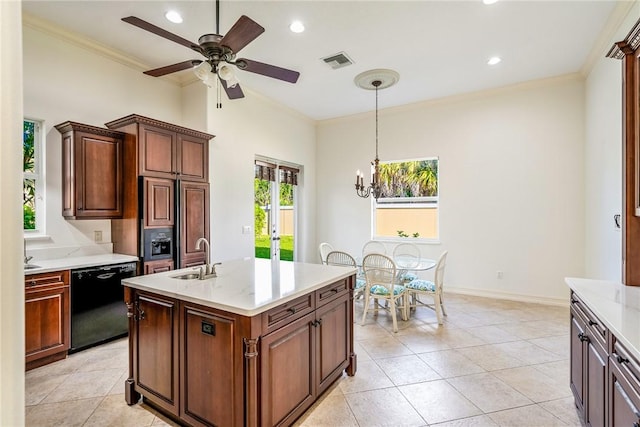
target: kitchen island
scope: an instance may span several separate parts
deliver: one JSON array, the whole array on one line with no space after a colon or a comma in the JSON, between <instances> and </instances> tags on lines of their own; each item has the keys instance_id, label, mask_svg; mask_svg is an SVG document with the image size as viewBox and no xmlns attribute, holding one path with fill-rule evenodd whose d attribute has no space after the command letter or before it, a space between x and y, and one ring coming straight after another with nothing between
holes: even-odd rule
<instances>
[{"instance_id":1,"label":"kitchen island","mask_svg":"<svg viewBox=\"0 0 640 427\"><path fill-rule=\"evenodd\" d=\"M356 269L347 267L247 258L225 262L217 267L217 277L203 280L175 278L194 272L194 268L177 270L123 280L129 319L129 376L125 385L125 399L129 405L137 403L142 395L145 401L180 422L195 426L261 426L290 425L313 404L322 393L346 371L347 375L355 375L356 359L353 344L353 293Z\"/></svg>"}]
</instances>

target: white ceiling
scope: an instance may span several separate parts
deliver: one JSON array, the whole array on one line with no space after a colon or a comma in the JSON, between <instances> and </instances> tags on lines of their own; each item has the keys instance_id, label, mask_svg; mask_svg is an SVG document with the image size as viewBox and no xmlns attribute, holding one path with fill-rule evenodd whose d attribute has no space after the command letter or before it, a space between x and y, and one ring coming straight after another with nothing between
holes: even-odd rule
<instances>
[{"instance_id":1,"label":"white ceiling","mask_svg":"<svg viewBox=\"0 0 640 427\"><path fill-rule=\"evenodd\" d=\"M239 56L299 71L301 75L296 85L246 72L238 73L243 88L265 95L311 118L319 120L374 110L373 92L355 87L353 80L361 71L377 68L390 68L400 73L399 83L380 92L380 108L395 106L580 71L617 3L609 0L530 1L502 0L492 5L484 5L481 0L465 1L251 1L231 0L220 3L220 30L223 35L243 13L264 27L266 31L240 52ZM154 24L194 42L204 33L215 33L215 1L167 0L124 1L37 1L23 0L23 11L132 57L151 69L191 59L201 59L198 54L187 48L123 22L121 18L132 15ZM354 65L333 70L320 59L342 51L346 52L354 61ZM163 16L168 9L176 9L184 16L183 24L171 24ZM300 34L291 33L287 27L294 18L303 21L307 30ZM486 64L487 58L499 54L504 61L493 68ZM188 70L173 75L182 81L192 80L192 73Z\"/></svg>"}]
</instances>

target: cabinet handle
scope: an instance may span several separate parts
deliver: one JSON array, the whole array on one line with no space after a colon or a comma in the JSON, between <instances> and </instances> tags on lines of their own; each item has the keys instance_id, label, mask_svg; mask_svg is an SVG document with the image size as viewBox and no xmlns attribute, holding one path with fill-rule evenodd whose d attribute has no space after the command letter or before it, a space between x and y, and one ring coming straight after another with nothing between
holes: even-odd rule
<instances>
[{"instance_id":1,"label":"cabinet handle","mask_svg":"<svg viewBox=\"0 0 640 427\"><path fill-rule=\"evenodd\" d=\"M578 336L581 342L587 342L589 341L589 337L583 333L579 333Z\"/></svg>"},{"instance_id":2,"label":"cabinet handle","mask_svg":"<svg viewBox=\"0 0 640 427\"><path fill-rule=\"evenodd\" d=\"M339 291L339 289L335 288L334 287L331 291L334 293L338 293Z\"/></svg>"},{"instance_id":3,"label":"cabinet handle","mask_svg":"<svg viewBox=\"0 0 640 427\"><path fill-rule=\"evenodd\" d=\"M317 319L310 323L315 327L317 327L322 324L322 319Z\"/></svg>"},{"instance_id":4,"label":"cabinet handle","mask_svg":"<svg viewBox=\"0 0 640 427\"><path fill-rule=\"evenodd\" d=\"M617 362L621 364L624 363L629 363L629 359L625 358L618 354L616 354L616 358Z\"/></svg>"},{"instance_id":5,"label":"cabinet handle","mask_svg":"<svg viewBox=\"0 0 640 427\"><path fill-rule=\"evenodd\" d=\"M588 322L590 326L598 325L598 323L592 320L589 320Z\"/></svg>"},{"instance_id":6,"label":"cabinet handle","mask_svg":"<svg viewBox=\"0 0 640 427\"><path fill-rule=\"evenodd\" d=\"M294 307L289 308L288 310L291 314L295 314L296 312L296 308Z\"/></svg>"},{"instance_id":7,"label":"cabinet handle","mask_svg":"<svg viewBox=\"0 0 640 427\"><path fill-rule=\"evenodd\" d=\"M138 320L144 320L145 318L145 314L144 310L143 310L138 307L138 313L139 311Z\"/></svg>"}]
</instances>

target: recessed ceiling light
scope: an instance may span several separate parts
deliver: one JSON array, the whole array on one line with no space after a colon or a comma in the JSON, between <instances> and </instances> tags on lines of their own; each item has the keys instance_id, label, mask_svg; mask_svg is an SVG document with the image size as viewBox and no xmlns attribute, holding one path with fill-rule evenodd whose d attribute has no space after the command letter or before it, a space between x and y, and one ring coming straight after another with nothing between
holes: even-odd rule
<instances>
[{"instance_id":1,"label":"recessed ceiling light","mask_svg":"<svg viewBox=\"0 0 640 427\"><path fill-rule=\"evenodd\" d=\"M300 33L304 31L306 29L301 21L293 21L290 25L290 30L295 33Z\"/></svg>"},{"instance_id":2,"label":"recessed ceiling light","mask_svg":"<svg viewBox=\"0 0 640 427\"><path fill-rule=\"evenodd\" d=\"M178 12L174 10L169 10L171 11L166 12L165 16L168 21L175 23L181 23L183 22L183 18L181 16Z\"/></svg>"},{"instance_id":3,"label":"recessed ceiling light","mask_svg":"<svg viewBox=\"0 0 640 427\"><path fill-rule=\"evenodd\" d=\"M487 61L488 66L489 65L495 65L501 62L502 60L500 57L496 56L492 57Z\"/></svg>"},{"instance_id":4,"label":"recessed ceiling light","mask_svg":"<svg viewBox=\"0 0 640 427\"><path fill-rule=\"evenodd\" d=\"M486 5L490 5L495 3L499 0L483 0L483 3Z\"/></svg>"}]
</instances>

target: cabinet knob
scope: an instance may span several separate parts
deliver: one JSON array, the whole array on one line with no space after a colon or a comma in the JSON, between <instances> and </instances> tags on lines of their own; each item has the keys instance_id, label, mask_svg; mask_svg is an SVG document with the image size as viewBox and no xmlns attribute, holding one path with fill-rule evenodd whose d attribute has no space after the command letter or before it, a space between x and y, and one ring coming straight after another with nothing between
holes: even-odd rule
<instances>
[{"instance_id":1,"label":"cabinet knob","mask_svg":"<svg viewBox=\"0 0 640 427\"><path fill-rule=\"evenodd\" d=\"M621 364L625 363L629 363L629 359L625 358L620 355L616 354L616 358L617 362Z\"/></svg>"},{"instance_id":2,"label":"cabinet knob","mask_svg":"<svg viewBox=\"0 0 640 427\"><path fill-rule=\"evenodd\" d=\"M579 340L583 342L587 342L589 341L589 337L583 333L579 333L578 336Z\"/></svg>"}]
</instances>

